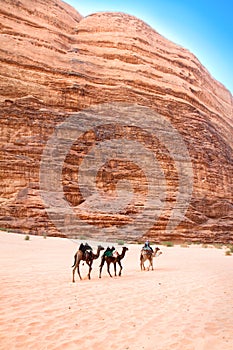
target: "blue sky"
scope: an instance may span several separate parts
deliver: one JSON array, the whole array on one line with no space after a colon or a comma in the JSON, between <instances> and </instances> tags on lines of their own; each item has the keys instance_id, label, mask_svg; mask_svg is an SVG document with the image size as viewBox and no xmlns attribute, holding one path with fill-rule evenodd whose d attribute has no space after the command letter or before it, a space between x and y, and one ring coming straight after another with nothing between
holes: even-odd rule
<instances>
[{"instance_id":1,"label":"blue sky","mask_svg":"<svg viewBox=\"0 0 233 350\"><path fill-rule=\"evenodd\" d=\"M98 0L94 1L90 0L66 0L64 1L76 8L81 15L86 16L89 14L100 11L118 11L127 13L136 16L144 21L168 39L190 50L200 61L205 66L212 76L223 84L233 93L233 2L230 0L215 1L203 0L146 0L142 1L132 0L126 0L110 1Z\"/></svg>"}]
</instances>

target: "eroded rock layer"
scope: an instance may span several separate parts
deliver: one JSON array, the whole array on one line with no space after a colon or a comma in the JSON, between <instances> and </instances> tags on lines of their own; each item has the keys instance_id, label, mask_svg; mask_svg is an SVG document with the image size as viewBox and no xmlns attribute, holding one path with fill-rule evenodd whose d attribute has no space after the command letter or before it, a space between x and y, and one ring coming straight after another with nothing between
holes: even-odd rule
<instances>
[{"instance_id":1,"label":"eroded rock layer","mask_svg":"<svg viewBox=\"0 0 233 350\"><path fill-rule=\"evenodd\" d=\"M58 211L58 207L51 209L41 198L40 175L43 152L58 125L69 119L73 113L98 105L98 114L95 106L92 112L102 117L103 125L84 130L80 124L83 134L74 142L65 158L61 177L55 179L62 184L53 194L56 202L56 192L62 191L65 200L82 222L90 224L90 235L100 235L101 229L109 231L109 237L117 237L141 239L142 234L155 241L174 240L233 242L233 140L233 98L229 91L212 77L195 56L185 49L167 40L146 24L135 17L120 13L97 13L84 18L71 7L60 1L15 1L7 0L1 5L0 94L1 141L0 148L1 176L0 190L1 196L0 227L38 234L46 232L53 235L82 234L82 229L69 220L69 215L61 217L58 213L52 221L49 210ZM163 209L156 218L152 214L144 219L152 221L147 232L133 234L135 218L142 212L149 194L147 164L140 166L131 159L126 160L118 155L100 164L95 180L96 192L88 192L85 180L82 189L78 185L79 168L88 153L94 146L112 140L138 142L154 154L162 170L165 181L159 188L165 193ZM110 106L118 103L136 106L144 106L163 118L167 119L185 142L191 161L193 174L192 195L189 199L185 215L172 232L165 230L172 215L179 190L179 172L173 157L155 134L144 131L130 119L131 125L121 126ZM121 180L127 181L126 190L130 190L133 197L123 210L110 212L89 210L98 205L100 198L96 193L100 191L103 199L114 200ZM115 124L106 124L107 117L117 120ZM91 173L86 169L85 178L91 178ZM123 230L130 223L132 229ZM108 116L104 111L106 106L108 106ZM58 230L63 219L63 229ZM148 128L154 127L148 120ZM54 156L55 165L59 160ZM175 153L179 156L178 148Z\"/></svg>"}]
</instances>

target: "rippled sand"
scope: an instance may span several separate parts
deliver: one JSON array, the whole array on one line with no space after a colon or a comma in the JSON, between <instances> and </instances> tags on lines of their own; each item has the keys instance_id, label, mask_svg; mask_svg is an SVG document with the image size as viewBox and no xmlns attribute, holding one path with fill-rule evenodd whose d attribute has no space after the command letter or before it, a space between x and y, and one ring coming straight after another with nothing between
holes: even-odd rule
<instances>
[{"instance_id":1,"label":"rippled sand","mask_svg":"<svg viewBox=\"0 0 233 350\"><path fill-rule=\"evenodd\" d=\"M0 349L8 350L19 349L48 350L52 349L77 350L129 349L134 350L232 350L233 346L233 256L225 256L225 249L205 248L194 246L187 248L178 247L161 247L163 254L154 260L155 270L141 272L139 266L140 245L128 245L129 250L122 262L124 267L122 277L109 278L105 266L100 280L98 276L99 259L94 262L91 280L83 279L81 282L76 274L76 283L72 283L72 271L73 257L78 245L69 239L35 237L31 236L29 241L25 241L23 235L0 232L0 261L1 265L0 276L1 280L0 291ZM81 266L81 272L84 278L87 272L85 266ZM96 243L92 247L96 250ZM120 252L122 247L117 246Z\"/></svg>"}]
</instances>

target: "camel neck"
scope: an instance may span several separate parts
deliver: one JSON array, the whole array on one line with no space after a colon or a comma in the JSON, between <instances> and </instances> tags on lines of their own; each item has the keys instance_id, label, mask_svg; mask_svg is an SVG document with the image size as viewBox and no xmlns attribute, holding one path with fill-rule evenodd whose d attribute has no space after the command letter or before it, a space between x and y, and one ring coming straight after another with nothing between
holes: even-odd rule
<instances>
[{"instance_id":1,"label":"camel neck","mask_svg":"<svg viewBox=\"0 0 233 350\"><path fill-rule=\"evenodd\" d=\"M121 252L120 257L121 259L124 258L126 251L127 250L122 250L122 254Z\"/></svg>"}]
</instances>

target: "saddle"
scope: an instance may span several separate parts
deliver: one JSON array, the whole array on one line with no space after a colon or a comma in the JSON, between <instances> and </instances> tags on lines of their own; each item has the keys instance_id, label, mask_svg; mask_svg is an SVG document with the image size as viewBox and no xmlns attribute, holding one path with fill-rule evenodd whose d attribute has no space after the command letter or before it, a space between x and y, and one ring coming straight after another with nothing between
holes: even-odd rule
<instances>
[{"instance_id":1,"label":"saddle","mask_svg":"<svg viewBox=\"0 0 233 350\"><path fill-rule=\"evenodd\" d=\"M92 249L86 249L84 253L85 260L86 259L87 259L90 258L88 259L92 258L92 253L93 255Z\"/></svg>"},{"instance_id":2,"label":"saddle","mask_svg":"<svg viewBox=\"0 0 233 350\"><path fill-rule=\"evenodd\" d=\"M115 247L109 248L111 247L107 247L107 248L104 253L103 256L110 257L114 256L113 255L113 251L115 250Z\"/></svg>"},{"instance_id":3,"label":"saddle","mask_svg":"<svg viewBox=\"0 0 233 350\"><path fill-rule=\"evenodd\" d=\"M112 251L109 250L105 252L104 255L104 256L109 257L113 256L113 255Z\"/></svg>"}]
</instances>

